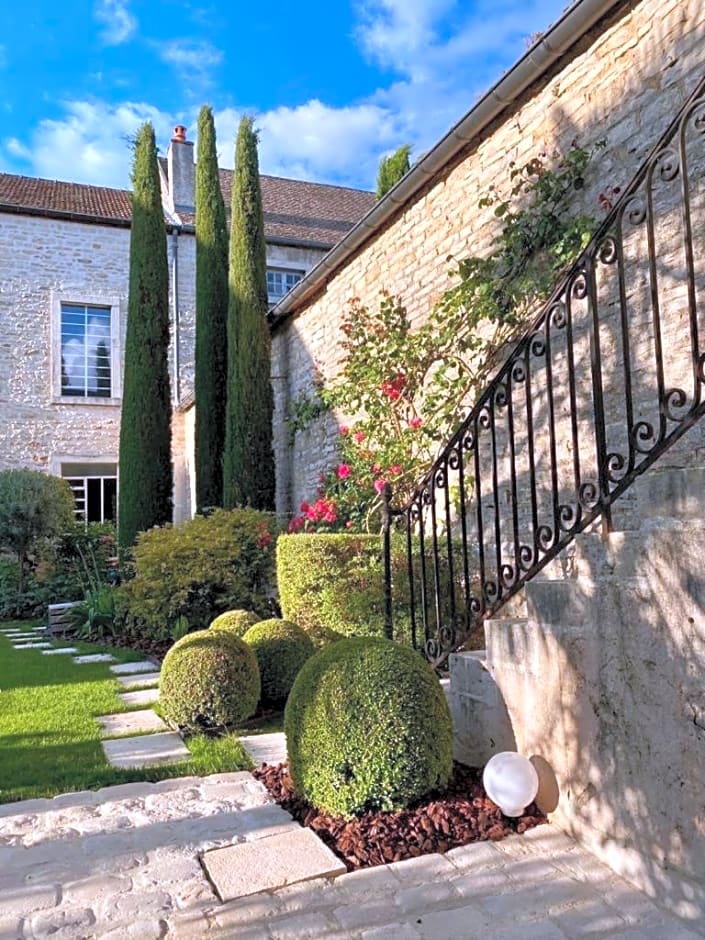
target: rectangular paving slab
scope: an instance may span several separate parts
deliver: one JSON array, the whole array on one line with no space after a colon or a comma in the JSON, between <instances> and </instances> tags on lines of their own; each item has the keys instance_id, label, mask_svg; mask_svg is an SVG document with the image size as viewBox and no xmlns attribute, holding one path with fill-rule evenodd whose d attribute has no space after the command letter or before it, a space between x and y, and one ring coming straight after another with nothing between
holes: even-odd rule
<instances>
[{"instance_id":1,"label":"rectangular paving slab","mask_svg":"<svg viewBox=\"0 0 705 940\"><path fill-rule=\"evenodd\" d=\"M118 683L124 688L132 688L142 686L157 685L159 681L160 676L159 672L152 672L142 674L123 676L118 676Z\"/></svg>"},{"instance_id":2,"label":"rectangular paving slab","mask_svg":"<svg viewBox=\"0 0 705 940\"><path fill-rule=\"evenodd\" d=\"M50 655L73 654L78 653L78 649L73 647L66 647L62 648L47 650L43 650L41 655Z\"/></svg>"},{"instance_id":3,"label":"rectangular paving slab","mask_svg":"<svg viewBox=\"0 0 705 940\"><path fill-rule=\"evenodd\" d=\"M77 664L88 664L106 662L114 662L116 658L111 655L106 653L99 653L97 654L88 654L74 657L73 661Z\"/></svg>"},{"instance_id":4,"label":"rectangular paving slab","mask_svg":"<svg viewBox=\"0 0 705 940\"><path fill-rule=\"evenodd\" d=\"M168 727L158 715L151 709L129 712L98 717L97 721L101 727L103 737L108 737L145 732L168 731Z\"/></svg>"},{"instance_id":5,"label":"rectangular paving slab","mask_svg":"<svg viewBox=\"0 0 705 940\"><path fill-rule=\"evenodd\" d=\"M155 663L148 661L139 661L120 664L110 667L110 671L117 675L128 675L138 673L155 671Z\"/></svg>"},{"instance_id":6,"label":"rectangular paving slab","mask_svg":"<svg viewBox=\"0 0 705 940\"><path fill-rule=\"evenodd\" d=\"M156 764L175 763L189 759L190 755L181 738L175 731L155 734L101 741L108 762L113 766L123 768L139 768Z\"/></svg>"},{"instance_id":7,"label":"rectangular paving slab","mask_svg":"<svg viewBox=\"0 0 705 940\"><path fill-rule=\"evenodd\" d=\"M17 650L39 649L44 651L48 649L52 644L48 642L27 642L25 643L17 644L12 647Z\"/></svg>"},{"instance_id":8,"label":"rectangular paving slab","mask_svg":"<svg viewBox=\"0 0 705 940\"><path fill-rule=\"evenodd\" d=\"M323 842L309 829L302 828L279 834L206 852L202 858L202 864L222 901L227 901L295 883L322 877L330 877L346 873L346 867Z\"/></svg>"},{"instance_id":9,"label":"rectangular paving slab","mask_svg":"<svg viewBox=\"0 0 705 940\"><path fill-rule=\"evenodd\" d=\"M149 688L146 689L118 694L118 698L127 706L142 706L154 704L159 700L159 692L158 688Z\"/></svg>"},{"instance_id":10,"label":"rectangular paving slab","mask_svg":"<svg viewBox=\"0 0 705 940\"><path fill-rule=\"evenodd\" d=\"M240 736L240 742L256 765L263 763L275 765L287 761L286 735L282 732L275 732L266 734Z\"/></svg>"}]
</instances>

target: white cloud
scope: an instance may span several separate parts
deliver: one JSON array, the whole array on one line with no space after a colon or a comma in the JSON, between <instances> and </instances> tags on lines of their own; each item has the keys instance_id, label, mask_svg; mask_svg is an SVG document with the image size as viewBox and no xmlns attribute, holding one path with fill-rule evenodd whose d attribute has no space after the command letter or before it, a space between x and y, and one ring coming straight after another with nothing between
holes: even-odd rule
<instances>
[{"instance_id":1,"label":"white cloud","mask_svg":"<svg viewBox=\"0 0 705 940\"><path fill-rule=\"evenodd\" d=\"M154 44L161 59L177 71L184 84L188 86L191 93L197 95L211 83L210 72L223 61L223 52L207 41L184 39L177 39Z\"/></svg>"},{"instance_id":2,"label":"white cloud","mask_svg":"<svg viewBox=\"0 0 705 940\"><path fill-rule=\"evenodd\" d=\"M129 10L125 0L98 0L95 9L95 18L104 25L100 37L103 43L107 45L119 45L128 41L135 34L137 27L137 20Z\"/></svg>"}]
</instances>

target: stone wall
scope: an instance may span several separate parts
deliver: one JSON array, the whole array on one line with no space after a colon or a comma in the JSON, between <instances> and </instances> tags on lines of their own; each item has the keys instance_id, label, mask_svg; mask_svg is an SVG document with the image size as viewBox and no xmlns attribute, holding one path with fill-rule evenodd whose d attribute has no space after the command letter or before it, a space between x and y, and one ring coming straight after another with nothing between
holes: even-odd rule
<instances>
[{"instance_id":1,"label":"stone wall","mask_svg":"<svg viewBox=\"0 0 705 940\"><path fill-rule=\"evenodd\" d=\"M290 398L310 390L314 368L329 379L340 368L340 314L353 296L367 305L377 305L381 289L401 296L414 322L420 322L450 283L447 256L458 258L486 250L496 224L491 209L478 210L478 201L491 185L506 186L511 161L521 165L540 152L566 151L574 139L583 147L605 138L608 145L591 172L576 208L599 217L598 195L609 186L625 186L700 77L702 44L705 37L705 10L697 0L646 0L626 4L604 24L598 25L480 139L472 143L445 175L435 180L383 230L337 272L314 299L277 328L274 338L275 373ZM328 420L298 437L293 447L288 446L283 394L277 397L275 440L279 471L278 508L289 513L310 495L335 450L335 422Z\"/></svg>"}]
</instances>

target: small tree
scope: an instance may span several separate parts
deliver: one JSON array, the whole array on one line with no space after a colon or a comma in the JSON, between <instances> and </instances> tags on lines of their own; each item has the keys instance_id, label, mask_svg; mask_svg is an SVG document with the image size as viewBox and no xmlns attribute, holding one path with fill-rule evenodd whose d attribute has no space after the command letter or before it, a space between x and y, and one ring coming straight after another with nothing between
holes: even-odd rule
<instances>
[{"instance_id":1,"label":"small tree","mask_svg":"<svg viewBox=\"0 0 705 940\"><path fill-rule=\"evenodd\" d=\"M17 556L19 569L18 593L22 594L24 587L24 573L28 556L40 539L56 536L69 529L74 523L74 499L67 481L36 471L22 469L0 471L0 548L11 551Z\"/></svg>"},{"instance_id":2,"label":"small tree","mask_svg":"<svg viewBox=\"0 0 705 940\"><path fill-rule=\"evenodd\" d=\"M228 382L223 473L224 477L223 496L226 509L245 504L258 509L272 509L274 504L274 461L272 447L272 426L273 398L270 378L271 364L270 336L266 318L268 307L266 277L266 253L257 150L257 136L251 118L242 118L236 144L232 194L229 282L228 332Z\"/></svg>"},{"instance_id":3,"label":"small tree","mask_svg":"<svg viewBox=\"0 0 705 940\"><path fill-rule=\"evenodd\" d=\"M196 333L195 356L195 465L197 510L222 505L223 493L222 465L225 430L225 403L227 382L228 246L228 237L224 204L219 179L214 122L211 107L203 106L199 114L195 201L196 215Z\"/></svg>"},{"instance_id":4,"label":"small tree","mask_svg":"<svg viewBox=\"0 0 705 940\"><path fill-rule=\"evenodd\" d=\"M378 170L376 195L379 200L410 170L410 145L402 145L390 156L381 158Z\"/></svg>"},{"instance_id":5,"label":"small tree","mask_svg":"<svg viewBox=\"0 0 705 940\"><path fill-rule=\"evenodd\" d=\"M132 546L139 532L170 521L172 516L171 411L168 363L169 328L168 285L165 227L161 198L154 133L151 124L145 123L137 134L134 156L128 311L125 350L124 383L120 434L119 473L118 538L121 547Z\"/></svg>"}]
</instances>

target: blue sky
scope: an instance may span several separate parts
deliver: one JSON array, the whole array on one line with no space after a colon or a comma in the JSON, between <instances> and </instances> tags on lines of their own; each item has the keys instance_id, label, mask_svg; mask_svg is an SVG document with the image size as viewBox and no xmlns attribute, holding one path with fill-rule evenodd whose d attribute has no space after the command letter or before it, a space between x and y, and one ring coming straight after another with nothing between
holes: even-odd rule
<instances>
[{"instance_id":1,"label":"blue sky","mask_svg":"<svg viewBox=\"0 0 705 940\"><path fill-rule=\"evenodd\" d=\"M0 7L0 109L5 113L0 138L0 171L127 188L131 158L126 139L146 118L153 122L161 151L165 152L174 123L185 123L193 140L199 105L207 102L214 107L221 166L232 166L232 143L241 114L254 114L260 133L260 166L266 173L373 189L378 160L404 142L412 145L412 159L429 149L526 50L528 37L547 28L565 10L566 0L272 0L268 3L196 0L27 0L18 7L8 0Z\"/></svg>"}]
</instances>

